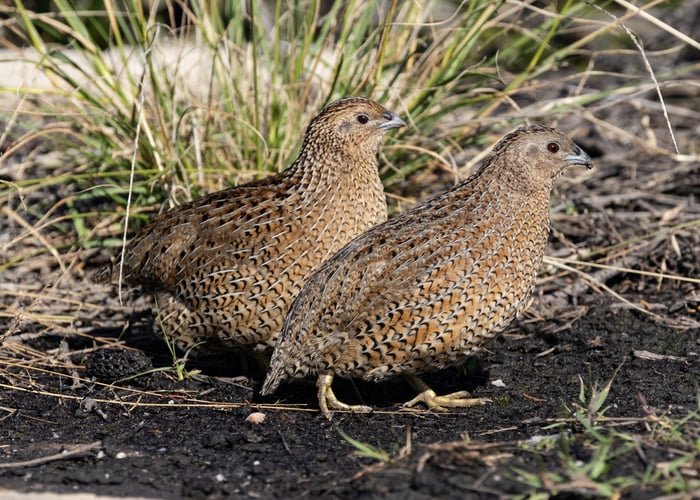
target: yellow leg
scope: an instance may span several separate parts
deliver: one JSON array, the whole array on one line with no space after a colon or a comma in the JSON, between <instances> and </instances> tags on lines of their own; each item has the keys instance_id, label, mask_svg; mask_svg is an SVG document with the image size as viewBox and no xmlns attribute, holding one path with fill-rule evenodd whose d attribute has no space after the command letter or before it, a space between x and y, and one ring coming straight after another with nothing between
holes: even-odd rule
<instances>
[{"instance_id":1,"label":"yellow leg","mask_svg":"<svg viewBox=\"0 0 700 500\"><path fill-rule=\"evenodd\" d=\"M334 376L332 373L320 374L317 381L319 405L322 413L327 419L331 420L331 410L336 410L349 411L355 413L369 413L373 411L372 407L361 405L348 405L338 400L332 390L331 386Z\"/></svg>"},{"instance_id":2,"label":"yellow leg","mask_svg":"<svg viewBox=\"0 0 700 500\"><path fill-rule=\"evenodd\" d=\"M411 375L406 377L411 385L419 394L414 398L404 404L405 407L412 407L419 403L423 403L430 409L437 411L445 411L449 407L457 407L464 408L482 405L491 401L487 399L477 398L470 398L468 391L460 391L446 395L439 396L421 379L417 376Z\"/></svg>"}]
</instances>

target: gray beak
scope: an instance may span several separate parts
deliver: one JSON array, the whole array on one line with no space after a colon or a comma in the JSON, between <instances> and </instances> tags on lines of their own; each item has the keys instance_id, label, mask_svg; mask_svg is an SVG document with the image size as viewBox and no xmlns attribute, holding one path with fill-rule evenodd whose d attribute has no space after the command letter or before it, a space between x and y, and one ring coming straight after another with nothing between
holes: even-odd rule
<instances>
[{"instance_id":1,"label":"gray beak","mask_svg":"<svg viewBox=\"0 0 700 500\"><path fill-rule=\"evenodd\" d=\"M588 169L592 169L593 163L591 157L576 144L573 149L571 154L567 155L564 159L566 161L571 165L585 165Z\"/></svg>"},{"instance_id":2,"label":"gray beak","mask_svg":"<svg viewBox=\"0 0 700 500\"><path fill-rule=\"evenodd\" d=\"M394 128L402 127L407 125L406 122L397 115L389 111L388 111L383 114L383 116L387 121L377 126L381 129L386 129L386 130Z\"/></svg>"}]
</instances>

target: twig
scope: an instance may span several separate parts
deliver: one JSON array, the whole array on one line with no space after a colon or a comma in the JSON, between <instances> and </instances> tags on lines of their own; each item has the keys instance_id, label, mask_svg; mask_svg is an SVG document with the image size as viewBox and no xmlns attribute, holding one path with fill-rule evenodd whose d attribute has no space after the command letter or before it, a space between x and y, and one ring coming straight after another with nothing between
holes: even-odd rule
<instances>
[{"instance_id":1,"label":"twig","mask_svg":"<svg viewBox=\"0 0 700 500\"><path fill-rule=\"evenodd\" d=\"M20 462L0 463L0 469L18 468L35 466L50 462L67 458L98 448L102 448L102 441L97 441L89 444L77 445L56 454Z\"/></svg>"},{"instance_id":2,"label":"twig","mask_svg":"<svg viewBox=\"0 0 700 500\"><path fill-rule=\"evenodd\" d=\"M282 433L278 428L277 433L278 435L286 452L290 455L292 454L291 450Z\"/></svg>"},{"instance_id":3,"label":"twig","mask_svg":"<svg viewBox=\"0 0 700 500\"><path fill-rule=\"evenodd\" d=\"M619 18L608 11L592 3L589 3L615 20L618 24L627 34L638 49L649 75L653 82L657 93L674 147L677 154L680 154L680 152L669 117L667 108L660 87L653 69L646 55L646 52L638 38ZM648 20L653 17L647 14L643 11L623 0L615 0L619 3L624 5L629 9ZM681 33L677 31L673 34L678 37ZM684 37L683 39L687 44L688 37Z\"/></svg>"},{"instance_id":4,"label":"twig","mask_svg":"<svg viewBox=\"0 0 700 500\"><path fill-rule=\"evenodd\" d=\"M625 0L614 0L619 4L643 18L658 27L698 50L700 50L700 43L692 38L673 27L663 22L631 3Z\"/></svg>"},{"instance_id":5,"label":"twig","mask_svg":"<svg viewBox=\"0 0 700 500\"><path fill-rule=\"evenodd\" d=\"M561 269L569 271L578 275L586 281L591 286L597 286L615 298L619 301L640 312L658 320L662 320L663 317L632 302L613 290L602 282L594 275L588 274L570 266L566 265L561 262L554 261L550 261L550 263ZM602 272L607 270L600 270Z\"/></svg>"},{"instance_id":6,"label":"twig","mask_svg":"<svg viewBox=\"0 0 700 500\"><path fill-rule=\"evenodd\" d=\"M9 413L8 417L16 413L17 411L17 409L15 408L0 406L0 411L4 411Z\"/></svg>"}]
</instances>

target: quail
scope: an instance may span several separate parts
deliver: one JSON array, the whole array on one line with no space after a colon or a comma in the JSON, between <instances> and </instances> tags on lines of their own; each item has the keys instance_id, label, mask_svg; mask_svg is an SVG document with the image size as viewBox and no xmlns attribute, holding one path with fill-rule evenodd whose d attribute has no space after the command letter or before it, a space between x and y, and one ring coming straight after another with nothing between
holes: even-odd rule
<instances>
[{"instance_id":1,"label":"quail","mask_svg":"<svg viewBox=\"0 0 700 500\"><path fill-rule=\"evenodd\" d=\"M554 181L569 165L592 166L591 158L567 136L553 128L537 125L517 129L498 142L474 174L451 189L357 236L321 266L305 284L286 317L261 394L272 394L284 382L310 375L317 376L318 400L322 413L330 419L331 410L371 411L371 407L345 404L337 399L330 387L335 376L377 381L405 375L420 394L406 405L421 403L437 411L449 407L465 407L484 403L463 391L440 397L418 378L419 373L438 370L462 361L505 328L523 308L534 287L538 270L542 262L549 231L549 200Z\"/></svg>"},{"instance_id":2,"label":"quail","mask_svg":"<svg viewBox=\"0 0 700 500\"><path fill-rule=\"evenodd\" d=\"M121 276L124 281L156 293L162 328L181 350L207 351L207 343L215 350L221 347L246 346L265 351L274 345L289 307L306 280L319 265L354 237L375 224L386 220L386 201L378 170L377 156L386 133L391 129L407 125L400 117L374 101L360 97L350 97L333 102L322 110L308 125L297 159L284 171L257 181L213 193L159 215L134 237L123 252ZM103 272L102 281L115 279L119 266L117 258L109 271Z\"/></svg>"}]
</instances>

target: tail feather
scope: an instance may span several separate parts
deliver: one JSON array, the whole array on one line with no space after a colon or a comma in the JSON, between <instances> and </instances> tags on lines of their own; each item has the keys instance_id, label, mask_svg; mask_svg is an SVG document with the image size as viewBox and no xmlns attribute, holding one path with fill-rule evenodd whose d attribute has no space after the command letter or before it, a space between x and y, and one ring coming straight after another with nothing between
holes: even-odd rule
<instances>
[{"instance_id":1,"label":"tail feather","mask_svg":"<svg viewBox=\"0 0 700 500\"><path fill-rule=\"evenodd\" d=\"M272 353L272 358L270 361L270 367L265 378L262 389L259 393L264 396L271 394L277 390L282 383L287 381L292 377L289 368L284 366L284 363L280 362L280 360L276 358L275 353Z\"/></svg>"},{"instance_id":2,"label":"tail feather","mask_svg":"<svg viewBox=\"0 0 700 500\"><path fill-rule=\"evenodd\" d=\"M309 367L295 363L285 363L275 357L276 350L272 357L269 370L260 393L263 395L268 395L273 393L284 383L292 379L302 378L308 375L311 371Z\"/></svg>"},{"instance_id":3,"label":"tail feather","mask_svg":"<svg viewBox=\"0 0 700 500\"><path fill-rule=\"evenodd\" d=\"M274 359L271 363L270 371L269 370L260 393L262 395L268 395L274 393L282 383L286 381L289 377L289 375L280 363L274 363Z\"/></svg>"}]
</instances>

